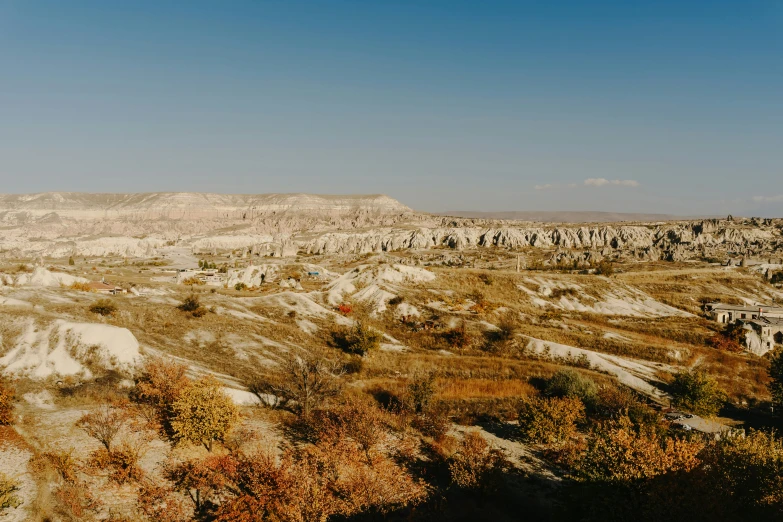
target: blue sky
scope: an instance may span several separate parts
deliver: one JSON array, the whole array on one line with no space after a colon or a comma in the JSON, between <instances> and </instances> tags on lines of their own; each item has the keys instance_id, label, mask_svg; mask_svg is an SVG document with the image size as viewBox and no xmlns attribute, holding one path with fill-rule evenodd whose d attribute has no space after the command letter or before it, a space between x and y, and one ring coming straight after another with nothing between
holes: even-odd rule
<instances>
[{"instance_id":1,"label":"blue sky","mask_svg":"<svg viewBox=\"0 0 783 522\"><path fill-rule=\"evenodd\" d=\"M0 194L47 191L132 192L158 191L384 193L420 210L595 210L689 214L783 215L783 3L770 1L531 2L393 1L153 2L0 0Z\"/></svg>"}]
</instances>

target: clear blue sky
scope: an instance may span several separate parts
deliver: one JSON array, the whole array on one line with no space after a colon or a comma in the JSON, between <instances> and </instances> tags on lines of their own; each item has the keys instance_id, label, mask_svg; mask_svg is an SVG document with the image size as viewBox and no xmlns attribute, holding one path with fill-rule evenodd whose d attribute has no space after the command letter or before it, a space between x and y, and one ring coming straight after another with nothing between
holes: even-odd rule
<instances>
[{"instance_id":1,"label":"clear blue sky","mask_svg":"<svg viewBox=\"0 0 783 522\"><path fill-rule=\"evenodd\" d=\"M420 210L586 210L783 215L783 4L779 1L580 1L541 2L459 1L157 1L153 2L0 0L0 193L64 190L99 192L190 191L237 192L386 193Z\"/></svg>"}]
</instances>

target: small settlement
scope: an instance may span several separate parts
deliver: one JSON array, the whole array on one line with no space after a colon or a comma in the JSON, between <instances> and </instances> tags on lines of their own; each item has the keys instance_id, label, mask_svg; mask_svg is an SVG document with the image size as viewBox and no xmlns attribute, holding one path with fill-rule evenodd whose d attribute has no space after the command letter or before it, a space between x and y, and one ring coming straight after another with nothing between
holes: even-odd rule
<instances>
[{"instance_id":1,"label":"small settlement","mask_svg":"<svg viewBox=\"0 0 783 522\"><path fill-rule=\"evenodd\" d=\"M712 319L720 323L726 324L738 321L744 324L745 328L749 332L746 336L746 344L749 351L760 355L773 349L775 345L783 345L783 308L764 305L755 306L733 305L721 303L708 303L705 308Z\"/></svg>"}]
</instances>

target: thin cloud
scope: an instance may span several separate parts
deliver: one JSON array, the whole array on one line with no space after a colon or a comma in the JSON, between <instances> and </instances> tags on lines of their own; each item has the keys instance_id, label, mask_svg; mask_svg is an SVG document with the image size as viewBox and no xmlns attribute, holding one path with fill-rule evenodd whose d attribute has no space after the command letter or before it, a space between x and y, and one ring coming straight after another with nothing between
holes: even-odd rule
<instances>
[{"instance_id":1,"label":"thin cloud","mask_svg":"<svg viewBox=\"0 0 783 522\"><path fill-rule=\"evenodd\" d=\"M783 194L772 196L756 196L752 198L756 202L768 203L771 202L783 202Z\"/></svg>"},{"instance_id":2,"label":"thin cloud","mask_svg":"<svg viewBox=\"0 0 783 522\"><path fill-rule=\"evenodd\" d=\"M547 184L535 185L535 190L542 190L563 189L568 189L575 188L579 185L575 183L565 184L561 184Z\"/></svg>"},{"instance_id":3,"label":"thin cloud","mask_svg":"<svg viewBox=\"0 0 783 522\"><path fill-rule=\"evenodd\" d=\"M612 185L616 186L635 187L639 187L639 182L635 180L609 180L605 178L589 178L584 181L584 186L590 186L599 187Z\"/></svg>"},{"instance_id":4,"label":"thin cloud","mask_svg":"<svg viewBox=\"0 0 783 522\"><path fill-rule=\"evenodd\" d=\"M555 183L539 184L534 186L535 190L539 190L572 189L582 186L601 187L608 186L636 187L640 186L639 182L635 180L610 180L603 178L588 178L582 183L568 183L570 184Z\"/></svg>"}]
</instances>

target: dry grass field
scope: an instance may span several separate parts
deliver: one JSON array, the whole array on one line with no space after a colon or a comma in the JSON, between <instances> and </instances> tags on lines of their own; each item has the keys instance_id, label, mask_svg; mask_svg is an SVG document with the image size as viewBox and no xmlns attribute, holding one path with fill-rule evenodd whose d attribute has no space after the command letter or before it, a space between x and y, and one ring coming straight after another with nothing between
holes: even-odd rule
<instances>
[{"instance_id":1,"label":"dry grass field","mask_svg":"<svg viewBox=\"0 0 783 522\"><path fill-rule=\"evenodd\" d=\"M668 406L670 386L677 371L699 369L715 380L727 397L719 417L725 425L776 423L769 415L768 358L716 350L708 342L721 328L703 315L702 305L713 300L729 303L778 302L783 293L750 270L697 263L616 263L613 276L597 275L580 270L515 269L515 255L501 252L465 253L459 266L423 261L414 253L350 256L308 256L295 260L272 260L280 276L247 288L176 284L166 264L153 259L80 259L72 267L62 260L45 260L43 268L23 259L3 262L0 273L15 274L39 270L97 281L103 279L130 292L109 297L85 290L83 284L5 285L0 291L0 364L14 368L15 427L2 427L0 462L18 463L21 506L11 510L8 520L136 520L164 520L139 512L139 483L114 484L106 474L87 465L100 445L76 425L81 417L106 405L132 403L143 361L158 359L183 364L190 380L213 375L241 408L241 421L215 454L235 455L234 449L247 444L281 455L299 426L291 412L258 405L269 399L251 392L258 381L278 371L291 357L316 357L334 364L343 392L331 402L368 400L400 416L387 421L398 429L393 436L415 459L456 458L465 430L477 430L517 467L540 477L556 474L557 466L539 459L513 431L520 401L545 400L552 377L568 369L600 390L625 390L653 410ZM166 470L174 463L210 458L212 454L196 444L174 444L153 429L140 441L139 468L147 481L167 483ZM426 400L440 413L425 423L411 413L403 414L421 381L431 388ZM71 459L76 483L65 478L56 457ZM101 502L94 502L67 489L77 483ZM139 352L132 365L124 364L124 346ZM105 315L95 312L95 303L111 303ZM182 309L188 297L198 303L195 309ZM180 491L172 496L187 505L189 497ZM537 492L536 510L549 494ZM299 289L279 283L298 278ZM306 276L313 266L321 266L319 276ZM218 265L225 259L206 255L205 259ZM354 349L359 337L370 348ZM93 335L94 327L113 327Z\"/></svg>"}]
</instances>

